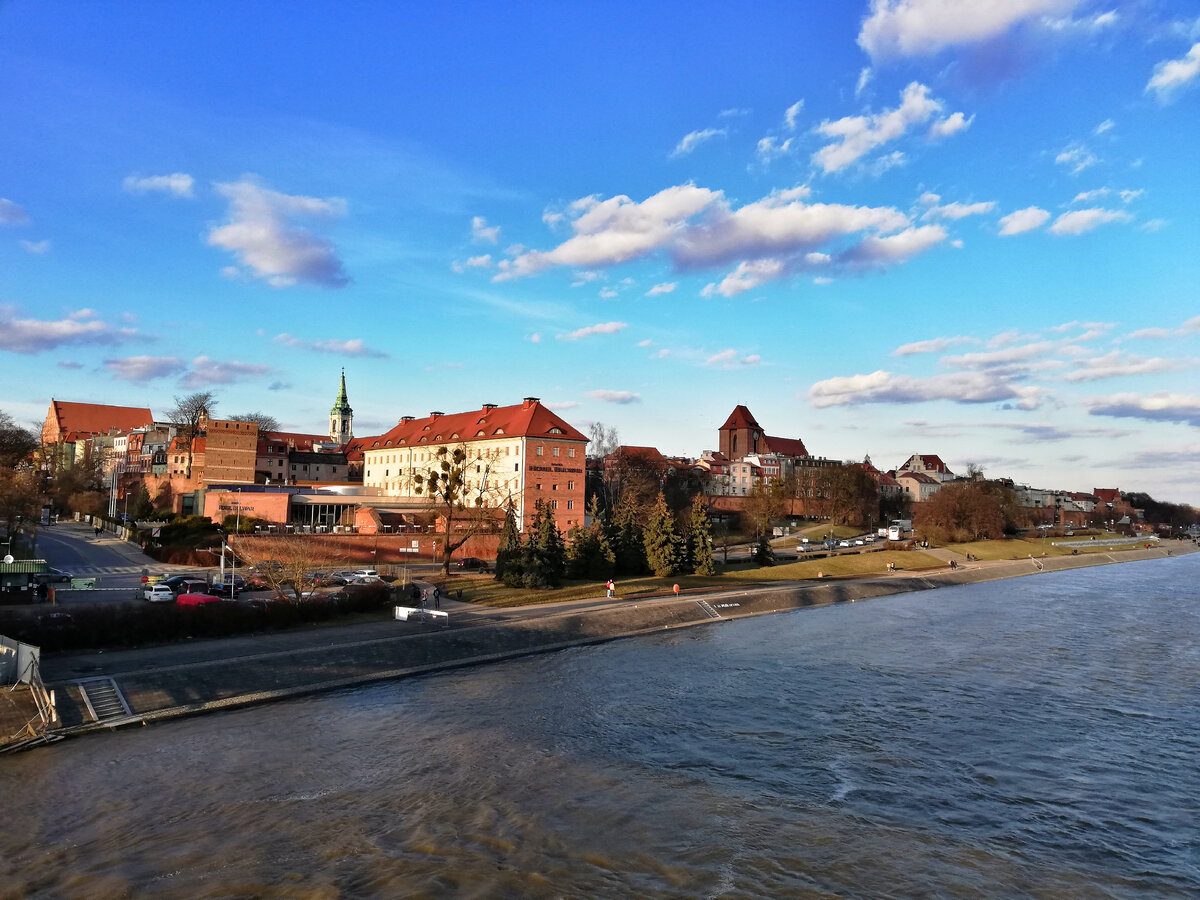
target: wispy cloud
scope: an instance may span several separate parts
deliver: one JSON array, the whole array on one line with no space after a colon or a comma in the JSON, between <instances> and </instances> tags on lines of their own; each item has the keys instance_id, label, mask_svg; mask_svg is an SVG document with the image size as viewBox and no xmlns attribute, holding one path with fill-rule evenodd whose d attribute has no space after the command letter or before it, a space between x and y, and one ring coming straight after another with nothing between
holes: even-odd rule
<instances>
[{"instance_id":1,"label":"wispy cloud","mask_svg":"<svg viewBox=\"0 0 1200 900\"><path fill-rule=\"evenodd\" d=\"M1125 393L1091 399L1088 403L1088 410L1091 415L1139 419L1149 421L1184 424L1200 428L1200 396L1159 392L1148 395Z\"/></svg>"},{"instance_id":2,"label":"wispy cloud","mask_svg":"<svg viewBox=\"0 0 1200 900\"><path fill-rule=\"evenodd\" d=\"M1200 42L1196 42L1184 56L1178 59L1162 61L1155 66L1154 73L1146 85L1145 92L1155 94L1160 103L1168 103L1183 89L1195 82L1200 72Z\"/></svg>"},{"instance_id":3,"label":"wispy cloud","mask_svg":"<svg viewBox=\"0 0 1200 900\"><path fill-rule=\"evenodd\" d=\"M93 345L116 345L141 337L135 328L117 328L98 318L95 312L89 309L77 310L58 320L43 320L19 317L15 306L0 306L0 350L24 354L34 354L66 346Z\"/></svg>"},{"instance_id":4,"label":"wispy cloud","mask_svg":"<svg viewBox=\"0 0 1200 900\"><path fill-rule=\"evenodd\" d=\"M790 131L794 131L797 125L798 117L804 106L804 100L802 99L797 101L785 110L784 117L784 123L786 128Z\"/></svg>"},{"instance_id":5,"label":"wispy cloud","mask_svg":"<svg viewBox=\"0 0 1200 900\"><path fill-rule=\"evenodd\" d=\"M1001 218L999 235L1008 236L1019 234L1039 228L1052 217L1048 211L1035 206L1031 206L1014 212Z\"/></svg>"},{"instance_id":6,"label":"wispy cloud","mask_svg":"<svg viewBox=\"0 0 1200 900\"><path fill-rule=\"evenodd\" d=\"M131 193L161 193L180 198L190 198L194 196L194 180L191 175L183 173L175 173L167 175L145 176L130 175L124 178L122 185L124 190Z\"/></svg>"},{"instance_id":7,"label":"wispy cloud","mask_svg":"<svg viewBox=\"0 0 1200 900\"><path fill-rule=\"evenodd\" d=\"M29 224L31 220L24 208L12 201L5 198L0 198L0 225L5 225L12 226Z\"/></svg>"},{"instance_id":8,"label":"wispy cloud","mask_svg":"<svg viewBox=\"0 0 1200 900\"><path fill-rule=\"evenodd\" d=\"M211 229L207 243L232 252L249 273L275 287L291 286L302 282L324 287L342 287L349 281L333 243L295 224L292 220L300 218L330 219L345 216L346 202L339 198L318 198L284 194L268 189L251 176L237 182L216 184L217 191L229 201L228 223Z\"/></svg>"},{"instance_id":9,"label":"wispy cloud","mask_svg":"<svg viewBox=\"0 0 1200 900\"><path fill-rule=\"evenodd\" d=\"M486 243L495 244L498 242L501 230L499 226L488 226L486 218L481 216L474 216L471 224L472 232L472 236L474 240Z\"/></svg>"},{"instance_id":10,"label":"wispy cloud","mask_svg":"<svg viewBox=\"0 0 1200 900\"><path fill-rule=\"evenodd\" d=\"M693 131L684 136L670 153L669 157L674 158L689 154L702 144L714 138L727 135L726 129L706 129Z\"/></svg>"},{"instance_id":11,"label":"wispy cloud","mask_svg":"<svg viewBox=\"0 0 1200 900\"><path fill-rule=\"evenodd\" d=\"M741 356L733 349L726 349L708 358L705 362L705 366L719 367L723 369L736 369L757 366L761 361L761 357L757 354Z\"/></svg>"},{"instance_id":12,"label":"wispy cloud","mask_svg":"<svg viewBox=\"0 0 1200 900\"><path fill-rule=\"evenodd\" d=\"M587 396L592 399L603 402L621 405L626 405L641 402L642 398L640 394L626 391L604 390L595 390L588 392Z\"/></svg>"},{"instance_id":13,"label":"wispy cloud","mask_svg":"<svg viewBox=\"0 0 1200 900\"><path fill-rule=\"evenodd\" d=\"M628 327L626 322L614 322L601 323L581 328L567 334L556 335L559 340L575 341L587 337L600 334L614 334Z\"/></svg>"},{"instance_id":14,"label":"wispy cloud","mask_svg":"<svg viewBox=\"0 0 1200 900\"><path fill-rule=\"evenodd\" d=\"M189 388L199 388L211 385L236 383L251 378L259 377L270 372L270 366L265 364L249 363L232 360L215 360L207 356L201 355L192 360L191 369L181 380L182 385Z\"/></svg>"},{"instance_id":15,"label":"wispy cloud","mask_svg":"<svg viewBox=\"0 0 1200 900\"><path fill-rule=\"evenodd\" d=\"M893 352L892 356L904 356L931 353L940 353L953 346L964 344L976 344L980 341L975 338L964 336L950 336L909 343L897 347Z\"/></svg>"},{"instance_id":16,"label":"wispy cloud","mask_svg":"<svg viewBox=\"0 0 1200 900\"><path fill-rule=\"evenodd\" d=\"M944 109L942 102L929 96L929 87L913 81L902 91L900 106L874 115L850 116L833 121L823 121L816 129L819 134L836 140L815 152L811 160L827 174L840 171L879 147L903 137L911 128L924 124ZM948 134L966 126L948 129Z\"/></svg>"},{"instance_id":17,"label":"wispy cloud","mask_svg":"<svg viewBox=\"0 0 1200 900\"><path fill-rule=\"evenodd\" d=\"M47 253L50 248L50 240L35 241L21 240L19 244L23 250L30 254L39 255Z\"/></svg>"},{"instance_id":18,"label":"wispy cloud","mask_svg":"<svg viewBox=\"0 0 1200 900\"><path fill-rule=\"evenodd\" d=\"M178 374L186 369L186 364L179 357L159 357L140 355L130 357L105 359L102 364L118 379L134 382L142 383L159 378L171 376Z\"/></svg>"},{"instance_id":19,"label":"wispy cloud","mask_svg":"<svg viewBox=\"0 0 1200 900\"><path fill-rule=\"evenodd\" d=\"M1128 213L1117 210L1108 210L1100 208L1091 208L1064 213L1058 217L1048 230L1055 235L1078 235L1092 230L1104 224L1115 222L1123 222L1130 221L1132 217Z\"/></svg>"},{"instance_id":20,"label":"wispy cloud","mask_svg":"<svg viewBox=\"0 0 1200 900\"><path fill-rule=\"evenodd\" d=\"M1018 384L1004 375L987 371L957 372L921 378L893 374L882 369L872 373L826 379L813 384L809 391L810 402L817 408L885 403L906 404L943 400L965 404L973 404L1015 401L1014 405L1023 409L1036 409L1043 403L1046 392L1040 388Z\"/></svg>"},{"instance_id":21,"label":"wispy cloud","mask_svg":"<svg viewBox=\"0 0 1200 900\"><path fill-rule=\"evenodd\" d=\"M295 348L311 350L336 355L369 358L385 358L389 356L386 352L368 347L363 339L359 338L346 340L330 339L305 339L296 337L288 333L281 333L272 339L273 343Z\"/></svg>"},{"instance_id":22,"label":"wispy cloud","mask_svg":"<svg viewBox=\"0 0 1200 900\"><path fill-rule=\"evenodd\" d=\"M967 204L956 201L942 205L940 196L933 193L925 193L919 199L919 203L926 207L922 219L943 219L956 221L969 216L986 214L994 210L996 204L993 200Z\"/></svg>"},{"instance_id":23,"label":"wispy cloud","mask_svg":"<svg viewBox=\"0 0 1200 900\"><path fill-rule=\"evenodd\" d=\"M1097 157L1089 150L1081 144L1072 144L1060 151L1055 158L1056 163L1066 168L1070 174L1077 175L1098 162Z\"/></svg>"},{"instance_id":24,"label":"wispy cloud","mask_svg":"<svg viewBox=\"0 0 1200 900\"><path fill-rule=\"evenodd\" d=\"M667 282L657 284L650 288L646 293L647 296L655 296L674 292L677 286L676 282Z\"/></svg>"}]
</instances>

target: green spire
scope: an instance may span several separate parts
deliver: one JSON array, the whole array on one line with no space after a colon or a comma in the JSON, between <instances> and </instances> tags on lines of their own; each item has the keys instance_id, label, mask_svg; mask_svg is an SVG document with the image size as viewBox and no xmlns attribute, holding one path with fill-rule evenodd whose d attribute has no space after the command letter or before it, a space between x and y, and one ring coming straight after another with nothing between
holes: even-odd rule
<instances>
[{"instance_id":1,"label":"green spire","mask_svg":"<svg viewBox=\"0 0 1200 900\"><path fill-rule=\"evenodd\" d=\"M352 415L352 410L349 405L347 396L344 369L341 372L340 386L338 395L334 405L331 410L331 415L335 416L340 415Z\"/></svg>"}]
</instances>

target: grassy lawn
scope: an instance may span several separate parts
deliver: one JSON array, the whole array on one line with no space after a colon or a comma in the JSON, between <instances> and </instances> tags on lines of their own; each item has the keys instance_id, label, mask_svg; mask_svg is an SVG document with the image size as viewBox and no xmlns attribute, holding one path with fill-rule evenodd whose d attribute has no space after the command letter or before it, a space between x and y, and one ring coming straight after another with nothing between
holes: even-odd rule
<instances>
[{"instance_id":1,"label":"grassy lawn","mask_svg":"<svg viewBox=\"0 0 1200 900\"><path fill-rule=\"evenodd\" d=\"M945 563L930 555L918 552L884 551L870 554L849 554L838 557L807 560L770 567L737 566L713 577L695 576L621 578L616 580L618 597L668 594L676 582L683 591L700 588L728 589L743 584L791 580L814 579L821 573L826 577L841 575L879 575L884 573L888 562L894 562L898 571L915 571L945 567ZM444 586L450 593L462 589L464 601L500 608L516 607L605 597L604 582L566 581L561 589L540 591L507 588L489 576L453 576Z\"/></svg>"},{"instance_id":2,"label":"grassy lawn","mask_svg":"<svg viewBox=\"0 0 1200 900\"><path fill-rule=\"evenodd\" d=\"M1086 540L1082 538L1035 538L985 541L947 544L946 549L965 555L969 552L981 560L1027 559L1031 554L1035 557L1072 555L1074 549L1080 553L1107 552L1114 549L1130 549L1134 544L1114 545L1106 542L1106 538L1121 538L1120 534L1097 535L1095 541L1088 541L1086 546L1070 547L1054 547L1051 541L1063 541Z\"/></svg>"}]
</instances>

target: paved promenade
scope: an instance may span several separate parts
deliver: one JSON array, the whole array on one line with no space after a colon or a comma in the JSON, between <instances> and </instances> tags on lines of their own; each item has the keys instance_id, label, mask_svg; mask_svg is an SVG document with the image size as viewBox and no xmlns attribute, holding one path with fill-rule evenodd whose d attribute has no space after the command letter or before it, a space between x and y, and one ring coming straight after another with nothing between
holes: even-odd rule
<instances>
[{"instance_id":1,"label":"paved promenade","mask_svg":"<svg viewBox=\"0 0 1200 900\"><path fill-rule=\"evenodd\" d=\"M385 620L358 624L317 626L284 632L117 651L57 654L42 658L43 679L56 690L65 733L74 734L245 705L572 646L786 610L865 599L903 592L1031 575L1138 559L1150 559L1196 551L1195 545L1173 542L1160 548L1028 560L968 562L951 554L957 567L930 572L759 584L728 590L633 599L600 598L495 610L447 599L441 604L448 617L440 623ZM99 723L92 721L77 684L79 679L112 678L131 713Z\"/></svg>"}]
</instances>

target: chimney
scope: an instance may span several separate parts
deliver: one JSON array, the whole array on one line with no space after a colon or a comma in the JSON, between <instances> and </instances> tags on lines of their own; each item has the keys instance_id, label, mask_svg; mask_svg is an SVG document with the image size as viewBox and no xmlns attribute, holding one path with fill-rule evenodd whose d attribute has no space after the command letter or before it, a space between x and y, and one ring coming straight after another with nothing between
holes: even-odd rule
<instances>
[{"instance_id":1,"label":"chimney","mask_svg":"<svg viewBox=\"0 0 1200 900\"><path fill-rule=\"evenodd\" d=\"M400 423L405 423L409 422L414 421L414 417L410 415L400 417Z\"/></svg>"},{"instance_id":2,"label":"chimney","mask_svg":"<svg viewBox=\"0 0 1200 900\"><path fill-rule=\"evenodd\" d=\"M445 414L440 411L431 411L429 415L431 419L432 418L442 416Z\"/></svg>"},{"instance_id":3,"label":"chimney","mask_svg":"<svg viewBox=\"0 0 1200 900\"><path fill-rule=\"evenodd\" d=\"M481 405L483 410L491 410L497 408L497 404L493 403L485 403Z\"/></svg>"},{"instance_id":4,"label":"chimney","mask_svg":"<svg viewBox=\"0 0 1200 900\"><path fill-rule=\"evenodd\" d=\"M523 407L528 408L538 403L539 403L540 398L534 397L527 397L523 399Z\"/></svg>"}]
</instances>

